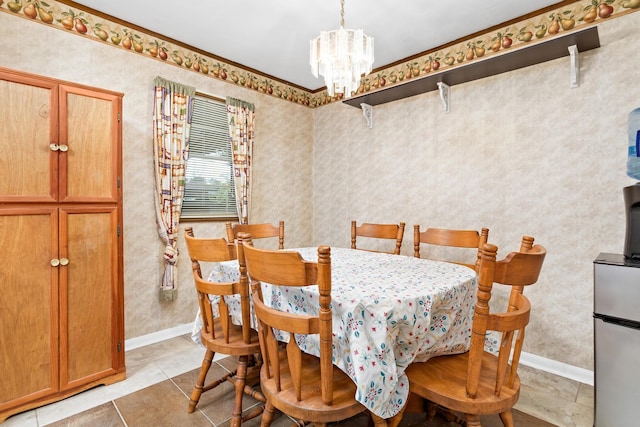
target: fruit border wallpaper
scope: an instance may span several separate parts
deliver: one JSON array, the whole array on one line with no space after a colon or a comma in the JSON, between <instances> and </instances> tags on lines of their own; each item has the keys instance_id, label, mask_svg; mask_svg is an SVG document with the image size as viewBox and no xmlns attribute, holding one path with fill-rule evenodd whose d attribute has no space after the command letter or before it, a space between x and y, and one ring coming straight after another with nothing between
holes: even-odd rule
<instances>
[{"instance_id":1,"label":"fruit border wallpaper","mask_svg":"<svg viewBox=\"0 0 640 427\"><path fill-rule=\"evenodd\" d=\"M168 62L174 65L286 100L311 107L316 107L340 100L343 96L330 97L325 90L315 92L244 69L240 66L228 64L213 54L204 55L183 45L174 44L147 34L141 29L128 27L54 0L0 0L0 11L85 37L161 61ZM582 0L481 35L444 48L426 52L405 62L387 68L381 67L362 79L357 95L401 84L410 79L417 79L431 73L437 73L475 61L488 58L505 50L545 41L556 36L594 25L603 20L640 10L640 0Z\"/></svg>"}]
</instances>

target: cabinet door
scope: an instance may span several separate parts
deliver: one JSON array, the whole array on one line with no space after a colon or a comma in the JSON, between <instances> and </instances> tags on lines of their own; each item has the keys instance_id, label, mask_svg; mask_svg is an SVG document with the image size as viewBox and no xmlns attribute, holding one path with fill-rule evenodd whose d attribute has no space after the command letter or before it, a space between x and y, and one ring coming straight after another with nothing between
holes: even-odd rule
<instances>
[{"instance_id":1,"label":"cabinet door","mask_svg":"<svg viewBox=\"0 0 640 427\"><path fill-rule=\"evenodd\" d=\"M8 171L0 182L0 202L96 202L115 203L121 198L120 180L121 174L121 126L122 94L62 84L57 81L0 69L0 115L2 122L0 129L0 170Z\"/></svg>"},{"instance_id":2,"label":"cabinet door","mask_svg":"<svg viewBox=\"0 0 640 427\"><path fill-rule=\"evenodd\" d=\"M0 271L0 370L0 411L52 394L58 390L58 268L51 265L58 251L58 210L54 207L43 208L15 207L0 209L0 241L2 245L2 267Z\"/></svg>"},{"instance_id":3,"label":"cabinet door","mask_svg":"<svg viewBox=\"0 0 640 427\"><path fill-rule=\"evenodd\" d=\"M120 144L121 132L119 124L121 108L121 95L77 87L61 85L59 90L60 102L60 179L60 202L117 202L119 198L120 175Z\"/></svg>"},{"instance_id":4,"label":"cabinet door","mask_svg":"<svg viewBox=\"0 0 640 427\"><path fill-rule=\"evenodd\" d=\"M72 206L60 208L60 257L68 260L68 264L60 268L60 326L61 330L60 341L60 368L61 389L73 388L81 385L113 374L124 366L123 348L120 336L122 311L118 301L122 300L118 284L118 209L113 206L96 207Z\"/></svg>"},{"instance_id":5,"label":"cabinet door","mask_svg":"<svg viewBox=\"0 0 640 427\"><path fill-rule=\"evenodd\" d=\"M14 73L0 69L0 115L2 122L0 126L0 170L4 171L0 180L0 202L19 202L23 201L46 202L57 201L58 153L50 148L58 146L58 85L52 82Z\"/></svg>"}]
</instances>

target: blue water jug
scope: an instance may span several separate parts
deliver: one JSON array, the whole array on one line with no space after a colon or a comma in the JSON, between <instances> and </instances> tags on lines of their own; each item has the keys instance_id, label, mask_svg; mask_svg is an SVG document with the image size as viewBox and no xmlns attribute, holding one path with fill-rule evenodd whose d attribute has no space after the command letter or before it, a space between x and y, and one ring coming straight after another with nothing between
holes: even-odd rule
<instances>
[{"instance_id":1,"label":"blue water jug","mask_svg":"<svg viewBox=\"0 0 640 427\"><path fill-rule=\"evenodd\" d=\"M640 108L636 108L629 113L628 120L628 135L629 141L627 165L627 175L632 178L640 181Z\"/></svg>"}]
</instances>

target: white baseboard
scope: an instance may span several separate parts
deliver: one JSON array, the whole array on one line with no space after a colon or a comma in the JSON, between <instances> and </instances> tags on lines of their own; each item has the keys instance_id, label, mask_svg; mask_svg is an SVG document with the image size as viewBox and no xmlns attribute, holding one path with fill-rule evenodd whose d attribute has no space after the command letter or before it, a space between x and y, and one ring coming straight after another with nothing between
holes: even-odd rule
<instances>
[{"instance_id":1,"label":"white baseboard","mask_svg":"<svg viewBox=\"0 0 640 427\"><path fill-rule=\"evenodd\" d=\"M125 351L129 351L176 337L187 334L191 334L195 323L192 323L180 325L145 335L125 340Z\"/></svg>"},{"instance_id":2,"label":"white baseboard","mask_svg":"<svg viewBox=\"0 0 640 427\"><path fill-rule=\"evenodd\" d=\"M594 384L594 372L586 369L577 367L553 360L525 352L521 353L520 363L529 367L547 372L586 384L593 386Z\"/></svg>"},{"instance_id":3,"label":"white baseboard","mask_svg":"<svg viewBox=\"0 0 640 427\"><path fill-rule=\"evenodd\" d=\"M527 366L586 384L594 386L594 375L593 371L577 367L522 351L521 356L520 363ZM179 336L192 333L194 323L189 323L141 336L126 340L125 345L126 351L157 343L169 339Z\"/></svg>"}]
</instances>

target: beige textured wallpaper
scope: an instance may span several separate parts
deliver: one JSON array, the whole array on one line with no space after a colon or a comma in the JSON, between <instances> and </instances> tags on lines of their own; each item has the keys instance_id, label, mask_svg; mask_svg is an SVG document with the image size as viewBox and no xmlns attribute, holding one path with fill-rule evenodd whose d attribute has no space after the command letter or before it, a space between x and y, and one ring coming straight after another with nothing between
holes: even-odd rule
<instances>
[{"instance_id":1,"label":"beige textured wallpaper","mask_svg":"<svg viewBox=\"0 0 640 427\"><path fill-rule=\"evenodd\" d=\"M526 293L532 298L533 310L525 351L586 369L593 369L592 304L593 260L599 252L622 252L624 237L623 187L634 182L625 175L627 113L640 105L640 86L637 82L640 13L633 13L598 25L602 47L580 55L580 88L570 89L568 57L506 74L452 87L450 113L445 113L436 92L374 107L374 128L367 128L361 110L339 103L312 109L230 84L24 19L0 12L0 66L53 77L125 93L123 135L124 154L125 310L127 339L194 321L196 304L186 255L179 262L178 301L166 303L158 301L163 246L157 236L153 206L151 123L152 83L156 75L196 87L201 92L222 97L230 95L256 104L257 116L252 219L256 222L286 220L286 246L291 247L312 244L349 245L349 221L407 222L403 253L412 254L412 225L490 229L490 241L498 245L502 255L517 249L523 233L531 235L549 251L540 281ZM223 223L193 223L197 235L223 235Z\"/></svg>"},{"instance_id":2,"label":"beige textured wallpaper","mask_svg":"<svg viewBox=\"0 0 640 427\"><path fill-rule=\"evenodd\" d=\"M499 257L518 249L522 235L531 235L549 250L539 282L525 292L532 300L532 316L525 343L526 352L593 370L593 261L600 252L623 252L625 219L622 188L635 182L626 176L627 113L640 106L640 85L638 81L640 12L598 25L601 47L580 55L580 87L571 89L569 57L488 78L451 87L451 112L445 113L437 91L374 107L373 129L368 129L360 109L339 104L314 109L314 240L316 244L349 245L349 222L407 222L402 253L412 255L413 225L453 228L490 228L489 241L499 246Z\"/></svg>"},{"instance_id":3,"label":"beige textured wallpaper","mask_svg":"<svg viewBox=\"0 0 640 427\"><path fill-rule=\"evenodd\" d=\"M254 179L252 218L259 222L286 220L286 245L307 246L311 241L312 194L311 177L313 113L310 108L281 100L217 80L130 52L93 41L4 13L0 13L0 66L125 93L123 100L123 153L125 296L125 334L128 339L194 321L197 306L190 265L183 242L179 246L181 257L178 262L178 299L173 302L159 302L158 291L163 269L162 252L164 248L156 231L153 194L152 123L153 79L158 75L170 80L193 86L200 92L221 97L232 96L255 104L257 113ZM191 223L197 236L225 236L224 223L199 223Z\"/></svg>"}]
</instances>

